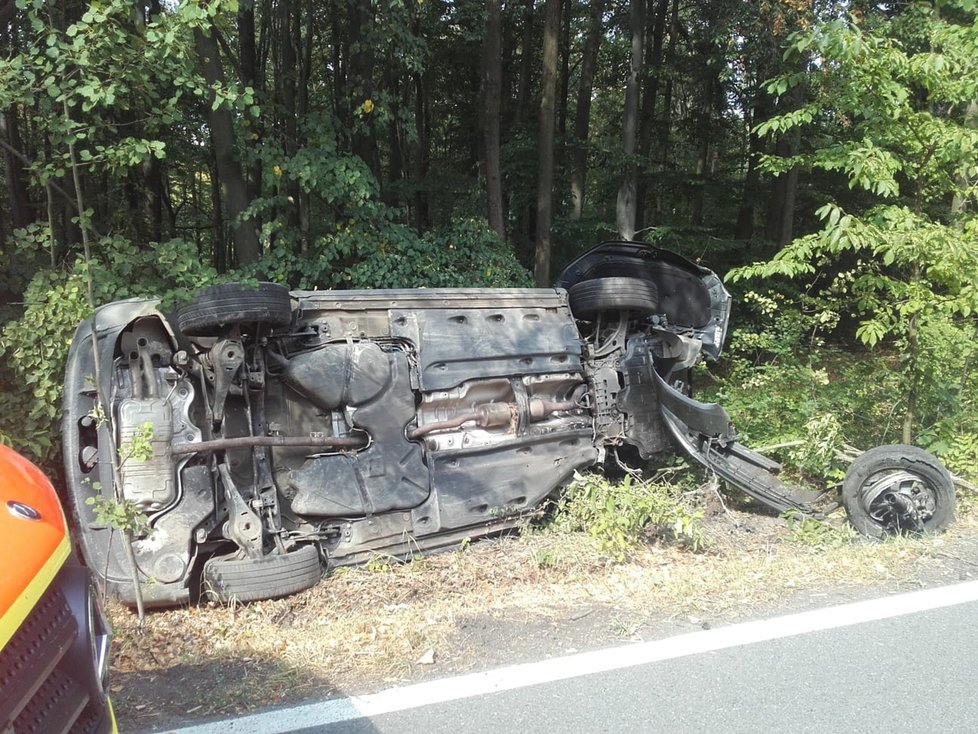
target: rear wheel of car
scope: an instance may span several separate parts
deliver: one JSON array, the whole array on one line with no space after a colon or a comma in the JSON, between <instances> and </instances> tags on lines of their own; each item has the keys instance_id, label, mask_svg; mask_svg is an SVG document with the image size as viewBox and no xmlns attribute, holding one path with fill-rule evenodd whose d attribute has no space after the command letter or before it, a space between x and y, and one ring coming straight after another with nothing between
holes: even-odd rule
<instances>
[{"instance_id":1,"label":"rear wheel of car","mask_svg":"<svg viewBox=\"0 0 978 734\"><path fill-rule=\"evenodd\" d=\"M569 302L571 310L575 317L584 320L589 320L599 313L607 311L629 311L643 315L654 313L658 308L659 303L657 286L653 283L640 278L622 277L607 277L583 281L572 286L569 291Z\"/></svg>"},{"instance_id":2,"label":"rear wheel of car","mask_svg":"<svg viewBox=\"0 0 978 734\"><path fill-rule=\"evenodd\" d=\"M205 336L214 335L225 327L240 324L260 324L276 327L287 326L291 321L291 298L288 288L278 284L263 282L256 285L240 283L222 284L207 287L198 292L191 300L178 308L176 314L177 325L183 333L189 336Z\"/></svg>"},{"instance_id":3,"label":"rear wheel of car","mask_svg":"<svg viewBox=\"0 0 978 734\"><path fill-rule=\"evenodd\" d=\"M223 603L238 602L248 602L285 596L310 588L318 583L322 576L322 571L318 548L313 545L306 545L282 555L268 555L259 559L230 557L214 557L205 563L203 571L203 595Z\"/></svg>"},{"instance_id":4,"label":"rear wheel of car","mask_svg":"<svg viewBox=\"0 0 978 734\"><path fill-rule=\"evenodd\" d=\"M912 532L938 532L946 528L953 520L955 505L954 487L949 473L937 458L925 450L909 445L889 445L874 448L857 457L847 472L842 487L842 500L850 522L861 534L879 538L889 534Z\"/></svg>"}]
</instances>

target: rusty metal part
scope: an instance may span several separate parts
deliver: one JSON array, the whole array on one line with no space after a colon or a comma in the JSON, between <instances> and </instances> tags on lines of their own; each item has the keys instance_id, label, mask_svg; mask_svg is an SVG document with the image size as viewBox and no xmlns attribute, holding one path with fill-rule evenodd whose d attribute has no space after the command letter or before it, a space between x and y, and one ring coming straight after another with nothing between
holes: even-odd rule
<instances>
[{"instance_id":1,"label":"rusty metal part","mask_svg":"<svg viewBox=\"0 0 978 734\"><path fill-rule=\"evenodd\" d=\"M212 412L212 418L215 426L219 426L223 422L225 402L239 370L244 361L245 351L240 341L225 339L215 343L210 350L209 355L214 377L213 384L214 390Z\"/></svg>"},{"instance_id":2,"label":"rusty metal part","mask_svg":"<svg viewBox=\"0 0 978 734\"><path fill-rule=\"evenodd\" d=\"M367 446L366 438L324 436L320 437L252 436L218 439L174 445L171 452L175 455L254 447L304 447L340 450L349 449L361 449Z\"/></svg>"},{"instance_id":3,"label":"rusty metal part","mask_svg":"<svg viewBox=\"0 0 978 734\"><path fill-rule=\"evenodd\" d=\"M514 420L518 409L515 404L505 403L485 403L478 406L472 411L453 418L434 422L407 431L408 438L414 440L436 431L457 428L467 422L475 421L476 425L483 428L506 425ZM556 412L573 410L581 407L580 400L587 388L582 384L574 392L570 400L562 401L553 401L533 398L529 402L529 418L533 421L539 421Z\"/></svg>"}]
</instances>

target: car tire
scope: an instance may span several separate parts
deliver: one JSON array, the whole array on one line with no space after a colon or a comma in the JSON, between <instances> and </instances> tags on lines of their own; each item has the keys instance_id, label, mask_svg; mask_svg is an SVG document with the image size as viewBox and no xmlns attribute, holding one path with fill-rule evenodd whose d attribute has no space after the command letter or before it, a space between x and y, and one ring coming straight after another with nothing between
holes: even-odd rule
<instances>
[{"instance_id":1,"label":"car tire","mask_svg":"<svg viewBox=\"0 0 978 734\"><path fill-rule=\"evenodd\" d=\"M204 595L221 603L248 602L286 596L315 586L322 579L322 570L318 548L314 545L306 545L282 555L268 555L259 559L231 557L217 557L209 559L204 565L202 578Z\"/></svg>"},{"instance_id":2,"label":"car tire","mask_svg":"<svg viewBox=\"0 0 978 734\"><path fill-rule=\"evenodd\" d=\"M290 324L292 314L290 293L286 287L275 283L261 282L256 285L236 283L213 285L201 290L188 302L177 308L176 315L177 326L187 336L212 336L225 327L237 324L262 324L274 327L281 327Z\"/></svg>"},{"instance_id":3,"label":"car tire","mask_svg":"<svg viewBox=\"0 0 978 734\"><path fill-rule=\"evenodd\" d=\"M926 532L941 532L954 520L955 496L953 483L947 470L935 456L918 447L907 445L888 445L872 449L860 455L849 467L842 486L842 500L850 522L861 534L880 539L889 534L922 530ZM887 495L898 491L901 497L910 497L924 516L917 527L904 527L899 514L887 500Z\"/></svg>"},{"instance_id":4,"label":"car tire","mask_svg":"<svg viewBox=\"0 0 978 734\"><path fill-rule=\"evenodd\" d=\"M657 288L655 284L644 279L627 277L608 277L582 281L572 286L569 291L569 302L571 311L576 318L589 321L594 315L607 311L629 311L644 315L652 314L658 309L659 301Z\"/></svg>"}]
</instances>

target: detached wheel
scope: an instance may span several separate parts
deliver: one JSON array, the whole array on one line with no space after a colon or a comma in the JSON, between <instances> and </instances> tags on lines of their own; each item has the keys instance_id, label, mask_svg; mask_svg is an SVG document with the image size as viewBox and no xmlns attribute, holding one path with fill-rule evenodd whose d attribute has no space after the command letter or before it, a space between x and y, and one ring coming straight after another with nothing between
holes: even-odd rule
<instances>
[{"instance_id":1,"label":"detached wheel","mask_svg":"<svg viewBox=\"0 0 978 734\"><path fill-rule=\"evenodd\" d=\"M955 502L954 487L948 471L935 456L915 446L903 445L888 445L872 449L859 456L851 465L845 476L842 488L842 500L850 522L862 534L876 538L892 534L942 531L953 521Z\"/></svg>"},{"instance_id":2,"label":"detached wheel","mask_svg":"<svg viewBox=\"0 0 978 734\"><path fill-rule=\"evenodd\" d=\"M223 603L234 601L247 602L282 597L310 588L320 581L322 574L318 549L313 545L306 545L283 555L269 555L259 559L228 557L212 558L205 563L203 571L204 594Z\"/></svg>"},{"instance_id":3,"label":"detached wheel","mask_svg":"<svg viewBox=\"0 0 978 734\"><path fill-rule=\"evenodd\" d=\"M569 305L574 316L582 320L591 320L596 314L606 311L630 311L643 315L654 313L658 308L659 302L657 286L653 283L640 278L620 277L608 277L582 281L572 286L569 291Z\"/></svg>"},{"instance_id":4,"label":"detached wheel","mask_svg":"<svg viewBox=\"0 0 978 734\"><path fill-rule=\"evenodd\" d=\"M237 283L210 286L199 291L194 298L177 309L176 318L178 326L183 333L189 336L205 336L212 335L229 325L251 323L279 327L288 325L291 321L291 298L288 288L278 284L263 282L256 285Z\"/></svg>"}]
</instances>

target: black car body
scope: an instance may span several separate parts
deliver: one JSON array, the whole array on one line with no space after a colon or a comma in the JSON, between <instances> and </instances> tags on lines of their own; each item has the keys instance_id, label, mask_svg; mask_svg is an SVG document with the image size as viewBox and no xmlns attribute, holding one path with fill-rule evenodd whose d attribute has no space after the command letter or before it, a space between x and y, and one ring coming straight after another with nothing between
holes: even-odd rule
<instances>
[{"instance_id":1,"label":"black car body","mask_svg":"<svg viewBox=\"0 0 978 734\"><path fill-rule=\"evenodd\" d=\"M738 444L723 408L688 398L687 371L701 357L717 359L725 339L731 300L716 274L668 251L634 242L608 242L572 261L551 289L438 289L292 292L274 284L212 286L170 314L151 299L108 304L79 326L72 345L66 379L64 430L66 467L86 557L124 601L134 600L122 549L107 542L112 529L98 525L84 501L94 487L113 488L111 452L117 452L122 496L148 514L153 530L133 543L148 605L171 605L203 592L243 601L287 594L315 584L325 567L361 562L378 553L400 556L436 549L512 526L570 480L574 472L609 459L644 459L679 447L773 507L812 509L820 494L784 485L773 475L778 465ZM112 420L101 424L93 418L99 391ZM152 447L136 457L129 446L140 439Z\"/></svg>"}]
</instances>

